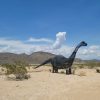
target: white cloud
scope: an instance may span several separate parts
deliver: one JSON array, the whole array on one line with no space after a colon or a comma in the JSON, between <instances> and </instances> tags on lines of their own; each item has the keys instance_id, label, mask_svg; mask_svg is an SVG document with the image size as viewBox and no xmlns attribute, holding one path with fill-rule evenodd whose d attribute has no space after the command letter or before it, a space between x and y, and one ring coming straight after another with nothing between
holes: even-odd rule
<instances>
[{"instance_id":1,"label":"white cloud","mask_svg":"<svg viewBox=\"0 0 100 100\"><path fill-rule=\"evenodd\" d=\"M35 44L37 45L27 42L26 40L25 42L20 40L14 40L10 39L0 38L0 52L4 52L19 53L17 54L21 53L25 53L29 54L33 52L40 51L50 52L51 53L63 55L67 57L69 57L74 49L75 47L68 46L64 45L64 41L66 40L65 34L66 36L66 31L65 33L61 32L57 33L55 42L51 44L45 44L45 42L43 46L43 44ZM100 46L98 45L90 45L92 46L83 47L85 48L80 48L78 52L77 53L76 57L84 59L100 59Z\"/></svg>"},{"instance_id":2,"label":"white cloud","mask_svg":"<svg viewBox=\"0 0 100 100\"><path fill-rule=\"evenodd\" d=\"M29 54L33 52L40 51L45 51L57 54L59 54L63 51L61 47L62 44L63 46L63 42L64 42L66 38L65 39L66 32L61 32L57 33L55 42L53 43L52 42L54 41L49 39L43 38L39 39L31 38L26 42L25 42L18 40L14 40L2 38L0 38L0 49L1 47L0 52L5 52L20 53L25 53ZM44 43L46 45L42 45L38 44L36 45L31 43L31 44L28 42L34 42L32 43L37 42L47 42L52 43L52 44L47 44L47 45ZM56 49L58 49L57 51L56 53Z\"/></svg>"},{"instance_id":3,"label":"white cloud","mask_svg":"<svg viewBox=\"0 0 100 100\"><path fill-rule=\"evenodd\" d=\"M100 58L100 46L98 45L92 45L90 46L86 47L88 48L84 48L80 50L79 51L78 57L80 57L84 59L84 58L89 59L100 59L99 56Z\"/></svg>"},{"instance_id":4,"label":"white cloud","mask_svg":"<svg viewBox=\"0 0 100 100\"><path fill-rule=\"evenodd\" d=\"M33 45L24 43L24 42L17 40L1 39L0 40L0 48L1 46L0 52L10 52L17 53L21 53L25 52L25 53L29 52L30 49L33 48Z\"/></svg>"},{"instance_id":5,"label":"white cloud","mask_svg":"<svg viewBox=\"0 0 100 100\"><path fill-rule=\"evenodd\" d=\"M53 45L54 50L55 49L59 49L62 45L63 43L66 39L66 32L58 32L56 35L56 40L54 44Z\"/></svg>"},{"instance_id":6,"label":"white cloud","mask_svg":"<svg viewBox=\"0 0 100 100\"><path fill-rule=\"evenodd\" d=\"M46 38L42 38L38 39L34 38L30 37L32 38L29 38L28 42L44 42L53 43L53 40L48 39Z\"/></svg>"}]
</instances>

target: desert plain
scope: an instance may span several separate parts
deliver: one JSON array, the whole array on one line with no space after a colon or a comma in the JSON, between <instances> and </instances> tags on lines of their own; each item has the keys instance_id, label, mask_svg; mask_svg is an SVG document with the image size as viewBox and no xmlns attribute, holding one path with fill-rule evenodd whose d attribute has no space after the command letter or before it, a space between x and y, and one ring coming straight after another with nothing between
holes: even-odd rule
<instances>
[{"instance_id":1,"label":"desert plain","mask_svg":"<svg viewBox=\"0 0 100 100\"><path fill-rule=\"evenodd\" d=\"M29 73L31 77L30 79L21 81L9 80L7 80L5 75L0 75L0 100L100 100L100 73L96 73L95 69L78 69L76 70L74 75L66 75L66 74L59 71L59 73L51 73L49 67L44 66L37 69L31 69L30 68Z\"/></svg>"}]
</instances>

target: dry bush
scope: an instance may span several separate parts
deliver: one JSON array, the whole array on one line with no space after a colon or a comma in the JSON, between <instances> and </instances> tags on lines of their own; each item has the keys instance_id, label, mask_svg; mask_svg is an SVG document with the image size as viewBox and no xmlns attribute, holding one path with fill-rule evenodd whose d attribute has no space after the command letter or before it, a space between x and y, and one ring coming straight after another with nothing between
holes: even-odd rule
<instances>
[{"instance_id":1,"label":"dry bush","mask_svg":"<svg viewBox=\"0 0 100 100\"><path fill-rule=\"evenodd\" d=\"M50 70L49 68L49 72L52 72L51 68Z\"/></svg>"},{"instance_id":2,"label":"dry bush","mask_svg":"<svg viewBox=\"0 0 100 100\"><path fill-rule=\"evenodd\" d=\"M84 66L85 65L81 64L78 66L80 69L84 68Z\"/></svg>"},{"instance_id":3,"label":"dry bush","mask_svg":"<svg viewBox=\"0 0 100 100\"><path fill-rule=\"evenodd\" d=\"M86 66L89 66L87 67L91 69L96 67L99 66L100 66L100 62L88 62L87 61Z\"/></svg>"},{"instance_id":4,"label":"dry bush","mask_svg":"<svg viewBox=\"0 0 100 100\"><path fill-rule=\"evenodd\" d=\"M96 71L98 73L100 73L100 68L97 68Z\"/></svg>"},{"instance_id":5,"label":"dry bush","mask_svg":"<svg viewBox=\"0 0 100 100\"><path fill-rule=\"evenodd\" d=\"M27 76L27 71L26 66L28 66L24 63L19 61L20 62L15 62L15 64L3 64L3 65L7 70L5 74L7 76L11 75L11 74L15 75L15 76L17 80L21 80L30 78L28 74Z\"/></svg>"},{"instance_id":6,"label":"dry bush","mask_svg":"<svg viewBox=\"0 0 100 100\"><path fill-rule=\"evenodd\" d=\"M63 70L59 73L64 74L65 72Z\"/></svg>"},{"instance_id":7,"label":"dry bush","mask_svg":"<svg viewBox=\"0 0 100 100\"><path fill-rule=\"evenodd\" d=\"M86 76L86 72L84 71L80 71L78 75L81 76Z\"/></svg>"},{"instance_id":8,"label":"dry bush","mask_svg":"<svg viewBox=\"0 0 100 100\"><path fill-rule=\"evenodd\" d=\"M72 72L73 75L75 75L75 73L76 69L73 69Z\"/></svg>"}]
</instances>

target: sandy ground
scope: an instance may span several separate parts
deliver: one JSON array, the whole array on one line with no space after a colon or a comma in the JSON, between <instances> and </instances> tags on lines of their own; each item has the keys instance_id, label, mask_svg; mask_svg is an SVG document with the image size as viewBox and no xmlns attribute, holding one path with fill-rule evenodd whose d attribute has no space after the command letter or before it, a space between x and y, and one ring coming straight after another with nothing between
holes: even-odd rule
<instances>
[{"instance_id":1,"label":"sandy ground","mask_svg":"<svg viewBox=\"0 0 100 100\"><path fill-rule=\"evenodd\" d=\"M53 73L49 72L44 66L44 69L41 68L30 72L31 77L29 80L19 81L9 81L5 79L5 76L1 75L0 76L0 100L100 100L100 73L96 73L95 70L91 69L84 69L76 70L76 71L75 75L67 75L59 73ZM81 72L85 72L85 76L79 76Z\"/></svg>"}]
</instances>

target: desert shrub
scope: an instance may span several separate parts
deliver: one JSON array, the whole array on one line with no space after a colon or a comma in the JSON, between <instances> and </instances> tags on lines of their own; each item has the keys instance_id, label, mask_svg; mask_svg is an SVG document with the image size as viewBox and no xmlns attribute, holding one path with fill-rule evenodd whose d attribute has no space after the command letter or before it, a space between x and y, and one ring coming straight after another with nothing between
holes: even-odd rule
<instances>
[{"instance_id":1,"label":"desert shrub","mask_svg":"<svg viewBox=\"0 0 100 100\"><path fill-rule=\"evenodd\" d=\"M85 71L81 71L81 73L80 71L78 75L81 76L86 76L86 72Z\"/></svg>"},{"instance_id":2,"label":"desert shrub","mask_svg":"<svg viewBox=\"0 0 100 100\"><path fill-rule=\"evenodd\" d=\"M49 68L49 72L52 72L51 68L50 70Z\"/></svg>"},{"instance_id":3,"label":"desert shrub","mask_svg":"<svg viewBox=\"0 0 100 100\"><path fill-rule=\"evenodd\" d=\"M72 70L72 74L75 75L76 68L73 68Z\"/></svg>"},{"instance_id":4,"label":"desert shrub","mask_svg":"<svg viewBox=\"0 0 100 100\"><path fill-rule=\"evenodd\" d=\"M88 68L93 69L91 68L100 67L100 62L96 62L92 61L94 62L88 62L87 61L86 66L88 66Z\"/></svg>"},{"instance_id":5,"label":"desert shrub","mask_svg":"<svg viewBox=\"0 0 100 100\"><path fill-rule=\"evenodd\" d=\"M100 73L100 68L97 68L96 71L98 73Z\"/></svg>"},{"instance_id":6,"label":"desert shrub","mask_svg":"<svg viewBox=\"0 0 100 100\"><path fill-rule=\"evenodd\" d=\"M59 73L64 74L65 72L63 70Z\"/></svg>"},{"instance_id":7,"label":"desert shrub","mask_svg":"<svg viewBox=\"0 0 100 100\"><path fill-rule=\"evenodd\" d=\"M7 75L7 76L11 74L15 75L16 79L23 80L21 79L28 79L29 77L28 78L27 74L26 64L23 62L18 61L18 62L13 63L15 64L3 64L3 65L7 70L5 74ZM27 78L26 78L26 77L27 77Z\"/></svg>"},{"instance_id":8,"label":"desert shrub","mask_svg":"<svg viewBox=\"0 0 100 100\"><path fill-rule=\"evenodd\" d=\"M98 62L97 64L96 62L96 66L100 67L100 62Z\"/></svg>"},{"instance_id":9,"label":"desert shrub","mask_svg":"<svg viewBox=\"0 0 100 100\"><path fill-rule=\"evenodd\" d=\"M85 65L81 64L78 66L80 69L84 68L84 66Z\"/></svg>"},{"instance_id":10,"label":"desert shrub","mask_svg":"<svg viewBox=\"0 0 100 100\"><path fill-rule=\"evenodd\" d=\"M5 71L4 68L1 68L1 71Z\"/></svg>"},{"instance_id":11,"label":"desert shrub","mask_svg":"<svg viewBox=\"0 0 100 100\"><path fill-rule=\"evenodd\" d=\"M89 64L87 65L89 69L92 69L96 66L94 65L90 64L92 65Z\"/></svg>"}]
</instances>

